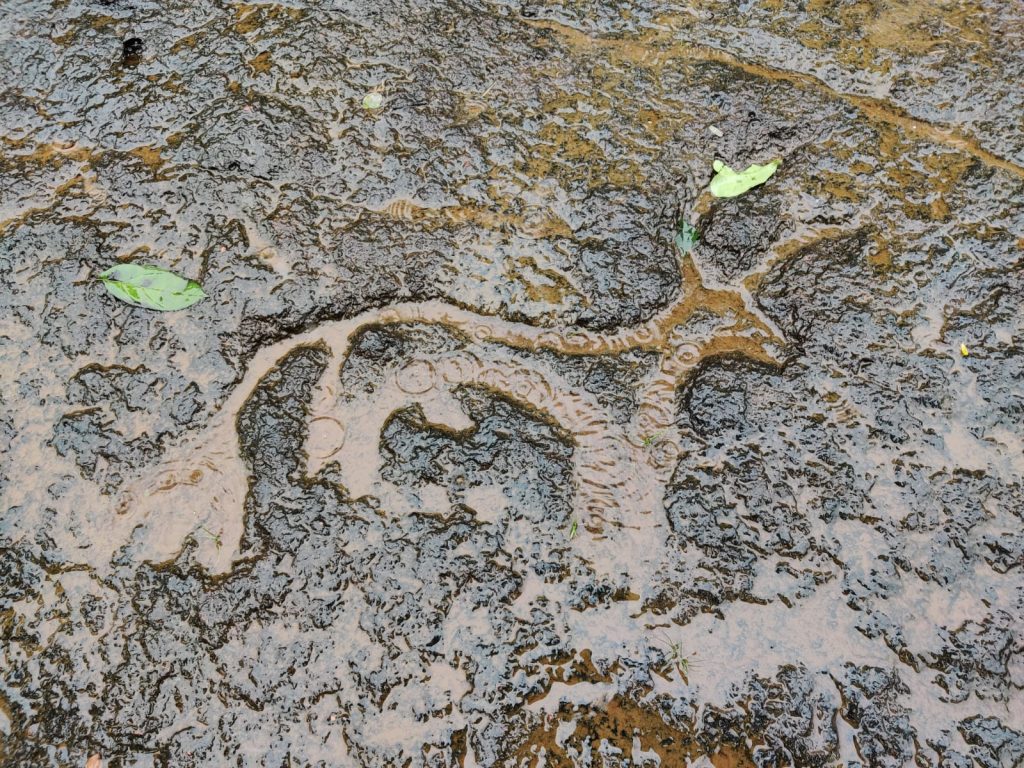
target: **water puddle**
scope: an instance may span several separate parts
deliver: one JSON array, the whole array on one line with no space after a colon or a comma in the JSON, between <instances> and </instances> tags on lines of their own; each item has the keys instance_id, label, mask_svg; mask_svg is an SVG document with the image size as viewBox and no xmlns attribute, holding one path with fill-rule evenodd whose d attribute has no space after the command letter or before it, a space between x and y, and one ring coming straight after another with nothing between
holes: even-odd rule
<instances>
[{"instance_id":1,"label":"water puddle","mask_svg":"<svg viewBox=\"0 0 1024 768\"><path fill-rule=\"evenodd\" d=\"M1024 163L1021 33L1013 9L997 3L659 3L387 3L314 9L278 3L142 6L39 3L1 8L0 277L4 284L0 352L0 764L80 767L94 754L108 766L595 766L1017 765L1024 755L1024 583L1021 321ZM180 313L151 313L116 302L93 277L115 261L150 262L200 281L209 297ZM707 193L713 159L737 168L781 158L773 178L736 199ZM687 254L672 245L682 221L700 234Z\"/></svg>"}]
</instances>

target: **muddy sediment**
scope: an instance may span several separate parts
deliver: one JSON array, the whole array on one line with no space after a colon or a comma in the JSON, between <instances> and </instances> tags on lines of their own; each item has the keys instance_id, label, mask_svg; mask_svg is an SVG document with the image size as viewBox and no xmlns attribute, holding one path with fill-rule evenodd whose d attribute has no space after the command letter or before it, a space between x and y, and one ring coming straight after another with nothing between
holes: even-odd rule
<instances>
[{"instance_id":1,"label":"muddy sediment","mask_svg":"<svg viewBox=\"0 0 1024 768\"><path fill-rule=\"evenodd\" d=\"M161 4L110 2L1 4L0 361L0 766L80 766L97 753L111 766L1018 766L1024 759L1024 445L1023 438L1024 42L1012 3L589 3ZM158 264L201 281L210 298L181 313L151 313L117 303L93 278L118 259ZM705 193L715 157L735 166L783 158L770 182L734 200ZM672 246L680 218L696 226L701 241L685 256ZM383 95L380 110L360 106L368 91Z\"/></svg>"}]
</instances>

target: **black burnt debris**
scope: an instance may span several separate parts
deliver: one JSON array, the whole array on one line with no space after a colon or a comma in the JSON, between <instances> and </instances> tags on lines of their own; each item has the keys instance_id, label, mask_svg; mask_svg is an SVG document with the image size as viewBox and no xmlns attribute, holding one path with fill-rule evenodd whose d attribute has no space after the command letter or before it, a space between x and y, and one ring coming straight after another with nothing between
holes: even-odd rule
<instances>
[{"instance_id":1,"label":"black burnt debris","mask_svg":"<svg viewBox=\"0 0 1024 768\"><path fill-rule=\"evenodd\" d=\"M141 62L144 49L144 41L138 37L132 37L124 40L122 44L121 62L127 66L136 66Z\"/></svg>"}]
</instances>

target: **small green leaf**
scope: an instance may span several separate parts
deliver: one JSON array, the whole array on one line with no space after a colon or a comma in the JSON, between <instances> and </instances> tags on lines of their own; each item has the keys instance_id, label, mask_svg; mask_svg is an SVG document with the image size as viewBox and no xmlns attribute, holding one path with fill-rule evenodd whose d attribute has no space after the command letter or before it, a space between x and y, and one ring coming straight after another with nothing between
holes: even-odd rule
<instances>
[{"instance_id":1,"label":"small green leaf","mask_svg":"<svg viewBox=\"0 0 1024 768\"><path fill-rule=\"evenodd\" d=\"M668 433L668 429L663 429L642 439L644 449L645 448L649 448L656 444L663 437Z\"/></svg>"},{"instance_id":2,"label":"small green leaf","mask_svg":"<svg viewBox=\"0 0 1024 768\"><path fill-rule=\"evenodd\" d=\"M738 173L719 160L714 160L713 167L716 173L710 183L710 192L716 197L725 198L737 196L763 183L774 174L782 160L775 159L765 165L751 165L745 170Z\"/></svg>"},{"instance_id":3,"label":"small green leaf","mask_svg":"<svg viewBox=\"0 0 1024 768\"><path fill-rule=\"evenodd\" d=\"M696 245L699 240L699 234L696 228L692 225L680 219L674 240L677 247L681 253L685 254L692 250Z\"/></svg>"},{"instance_id":4,"label":"small green leaf","mask_svg":"<svg viewBox=\"0 0 1024 768\"><path fill-rule=\"evenodd\" d=\"M577 535L577 531L578 525L577 520L573 519L570 528L568 536L569 540L571 540Z\"/></svg>"},{"instance_id":5,"label":"small green leaf","mask_svg":"<svg viewBox=\"0 0 1024 768\"><path fill-rule=\"evenodd\" d=\"M207 296L199 284L158 267L126 263L113 266L98 275L109 292L116 297L134 306L163 311L172 311L186 308Z\"/></svg>"},{"instance_id":6,"label":"small green leaf","mask_svg":"<svg viewBox=\"0 0 1024 768\"><path fill-rule=\"evenodd\" d=\"M383 97L381 93L373 91L370 91L362 98L362 107L368 110L376 110L382 107L383 103Z\"/></svg>"}]
</instances>

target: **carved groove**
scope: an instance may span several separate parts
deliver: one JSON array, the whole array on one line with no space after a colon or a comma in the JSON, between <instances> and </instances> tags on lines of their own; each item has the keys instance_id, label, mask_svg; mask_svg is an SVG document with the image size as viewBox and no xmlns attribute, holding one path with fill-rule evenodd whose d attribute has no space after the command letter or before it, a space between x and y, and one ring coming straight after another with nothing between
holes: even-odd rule
<instances>
[{"instance_id":1,"label":"carved groove","mask_svg":"<svg viewBox=\"0 0 1024 768\"><path fill-rule=\"evenodd\" d=\"M696 366L709 355L741 354L762 362L778 362L783 343L769 321L747 307L739 292L706 289L691 258L680 259L681 289L675 301L646 323L612 332L598 332L577 328L541 328L482 315L439 301L404 303L367 311L351 319L332 321L261 350L249 364L245 376L200 441L180 446L182 455L164 464L169 491L146 496L136 492L122 508L142 517L159 513L198 465L217 468L186 484L189 506L206 503L241 506L249 481L239 451L235 418L258 385L283 357L301 346L324 345L331 355L309 404L306 473L312 477L330 462L337 462L350 496L389 497L380 475L379 441L382 427L397 410L419 404L432 422L456 430L472 426L458 405L454 390L468 386L489 390L555 422L572 438L575 482L574 516L590 534L590 544L580 544L581 554L592 561L601 557L601 541L633 532L664 530L663 490L682 452L676 422L676 392ZM440 326L466 339L466 349L408 360L370 393L348 393L339 386L355 338L366 328L401 324ZM628 425L615 424L592 395L575 390L552 364L535 357L525 366L521 354L543 350L570 356L617 355L634 349L657 353L658 361L641 384L637 410ZM699 313L702 329L714 318L712 330L697 334L686 323ZM401 505L397 498L386 498L382 506Z\"/></svg>"}]
</instances>

